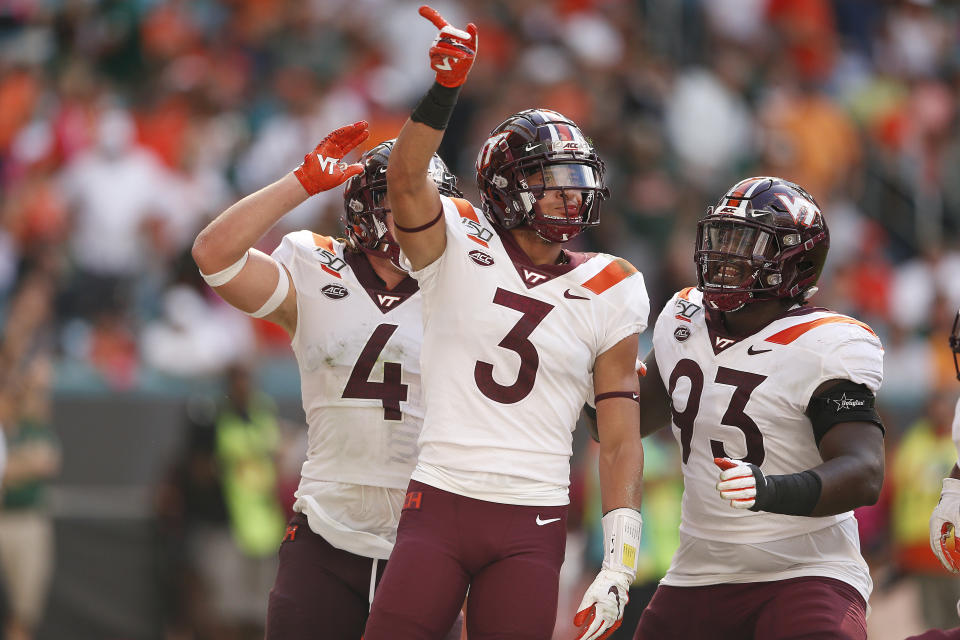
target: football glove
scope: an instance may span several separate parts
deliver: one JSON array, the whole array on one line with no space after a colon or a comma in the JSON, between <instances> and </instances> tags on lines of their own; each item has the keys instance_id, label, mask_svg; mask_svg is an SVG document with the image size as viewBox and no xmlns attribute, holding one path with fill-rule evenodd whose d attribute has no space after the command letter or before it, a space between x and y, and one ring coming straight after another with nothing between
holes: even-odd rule
<instances>
[{"instance_id":1,"label":"football glove","mask_svg":"<svg viewBox=\"0 0 960 640\"><path fill-rule=\"evenodd\" d=\"M629 599L628 592L634 576L625 572L608 569L602 569L584 595L574 619L574 624L582 630L575 640L605 640L621 625L625 607Z\"/></svg>"},{"instance_id":2,"label":"football glove","mask_svg":"<svg viewBox=\"0 0 960 640\"><path fill-rule=\"evenodd\" d=\"M933 552L947 570L955 573L960 572L960 548L957 548L957 533L956 528L960 521L960 480L952 478L944 478L940 500L934 510L930 519L930 545ZM954 544L947 546L952 533Z\"/></svg>"},{"instance_id":3,"label":"football glove","mask_svg":"<svg viewBox=\"0 0 960 640\"><path fill-rule=\"evenodd\" d=\"M420 7L419 14L432 22L439 31L429 51L431 66L436 72L436 82L444 87L453 88L463 85L474 61L478 46L478 36L477 27L472 23L468 24L465 31L452 26L433 8L426 5Z\"/></svg>"},{"instance_id":4,"label":"football glove","mask_svg":"<svg viewBox=\"0 0 960 640\"><path fill-rule=\"evenodd\" d=\"M726 458L714 458L714 462L721 470L716 487L723 499L729 500L732 507L740 509L749 509L755 505L757 501L758 491L762 492L765 487L765 479L759 468L754 465L737 460L733 460Z\"/></svg>"},{"instance_id":5,"label":"football glove","mask_svg":"<svg viewBox=\"0 0 960 640\"><path fill-rule=\"evenodd\" d=\"M353 176L363 173L363 167L360 163L348 164L341 161L344 156L369 137L368 122L360 121L353 124L339 128L327 135L313 150L304 157L303 163L294 170L294 174L310 197L338 186Z\"/></svg>"},{"instance_id":6,"label":"football glove","mask_svg":"<svg viewBox=\"0 0 960 640\"><path fill-rule=\"evenodd\" d=\"M584 595L573 623L581 630L576 640L605 640L621 625L625 607L629 599L629 588L636 574L636 560L641 537L642 519L638 511L628 508L617 508L605 514L602 519L604 538L604 559L601 570Z\"/></svg>"}]
</instances>

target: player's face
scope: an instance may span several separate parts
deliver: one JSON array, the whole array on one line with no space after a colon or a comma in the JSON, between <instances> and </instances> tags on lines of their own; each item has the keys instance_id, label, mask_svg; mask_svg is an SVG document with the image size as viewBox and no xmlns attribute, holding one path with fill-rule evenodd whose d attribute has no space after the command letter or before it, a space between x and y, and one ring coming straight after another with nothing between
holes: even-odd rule
<instances>
[{"instance_id":1,"label":"player's face","mask_svg":"<svg viewBox=\"0 0 960 640\"><path fill-rule=\"evenodd\" d=\"M728 221L717 221L707 224L704 229L703 250L724 255L708 258L705 279L707 284L723 287L738 287L750 285L755 269L752 261L772 257L777 250L770 234L754 227L742 225L732 219Z\"/></svg>"},{"instance_id":2,"label":"player's face","mask_svg":"<svg viewBox=\"0 0 960 640\"><path fill-rule=\"evenodd\" d=\"M541 170L535 170L525 177L527 184L537 199L536 205L542 217L568 220L580 218L584 198L583 189L597 186L593 170L587 166L575 164L547 165Z\"/></svg>"}]
</instances>

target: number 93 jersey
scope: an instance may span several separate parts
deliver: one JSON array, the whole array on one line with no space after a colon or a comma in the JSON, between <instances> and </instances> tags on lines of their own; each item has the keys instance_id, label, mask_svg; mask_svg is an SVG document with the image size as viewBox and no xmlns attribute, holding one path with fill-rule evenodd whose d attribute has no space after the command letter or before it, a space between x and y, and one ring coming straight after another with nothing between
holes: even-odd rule
<instances>
[{"instance_id":1,"label":"number 93 jersey","mask_svg":"<svg viewBox=\"0 0 960 640\"><path fill-rule=\"evenodd\" d=\"M649 305L642 275L629 262L604 254L564 253L566 264L534 265L508 232L500 232L466 200L442 197L447 247L438 259L413 275L418 279L424 300L423 382L426 414L420 440L421 452L414 479L460 495L498 503L532 505L568 504L569 460L572 453L572 434L585 401L593 397L593 366L597 356L646 327Z\"/></svg>"},{"instance_id":2,"label":"number 93 jersey","mask_svg":"<svg viewBox=\"0 0 960 640\"><path fill-rule=\"evenodd\" d=\"M690 287L673 296L656 321L653 340L657 366L670 398L674 434L680 446L684 481L681 532L707 540L761 543L812 532L853 517L852 512L826 517L802 517L735 509L716 492L719 472L714 457L741 459L759 466L765 475L790 474L816 467L823 462L806 409L815 390L826 381L842 379L865 385L876 394L882 379L882 343L866 324L823 308L797 306L755 333L739 339L724 333L718 316L707 317L700 291Z\"/></svg>"},{"instance_id":3,"label":"number 93 jersey","mask_svg":"<svg viewBox=\"0 0 960 640\"><path fill-rule=\"evenodd\" d=\"M300 371L303 404L308 426L308 457L302 468L303 482L317 480L405 490L416 461L418 437L423 417L420 383L420 344L422 340L421 299L415 280L406 278L392 290L387 290L364 255L347 251L341 241L304 231L287 234L272 255L290 272L297 293L298 323L291 343Z\"/></svg>"}]
</instances>

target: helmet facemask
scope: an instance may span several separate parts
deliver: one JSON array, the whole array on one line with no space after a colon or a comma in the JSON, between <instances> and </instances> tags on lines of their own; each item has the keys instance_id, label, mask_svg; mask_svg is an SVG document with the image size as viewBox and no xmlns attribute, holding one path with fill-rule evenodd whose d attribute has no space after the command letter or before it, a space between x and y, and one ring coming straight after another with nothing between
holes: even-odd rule
<instances>
[{"instance_id":1,"label":"helmet facemask","mask_svg":"<svg viewBox=\"0 0 960 640\"><path fill-rule=\"evenodd\" d=\"M730 216L709 217L698 224L697 245L698 281L710 306L716 310L728 312L740 309L758 293L768 288L776 288L783 279L776 265L769 260L780 252L776 234L759 223Z\"/></svg>"},{"instance_id":2,"label":"helmet facemask","mask_svg":"<svg viewBox=\"0 0 960 640\"><path fill-rule=\"evenodd\" d=\"M748 178L737 184L722 198L716 208L708 208L706 216L698 224L694 259L697 266L698 288L704 292L704 300L710 308L724 312L735 311L754 301L774 299L791 300L800 304L816 292L815 285L823 267L829 245L829 234L819 209L812 197L796 185L777 178Z\"/></svg>"},{"instance_id":3,"label":"helmet facemask","mask_svg":"<svg viewBox=\"0 0 960 640\"><path fill-rule=\"evenodd\" d=\"M568 241L587 228L599 224L600 203L609 197L609 191L604 185L604 165L591 144L573 122L552 110L526 110L512 116L494 130L481 149L477 159L477 179L485 214L500 228L509 230L527 224L545 241L561 243Z\"/></svg>"},{"instance_id":4,"label":"helmet facemask","mask_svg":"<svg viewBox=\"0 0 960 640\"><path fill-rule=\"evenodd\" d=\"M390 232L387 222L387 214L391 211L386 205L386 183L380 184L376 181L354 190L353 195L345 204L347 210L345 221L347 239L355 247L373 257L386 257L399 269L403 269L399 263L400 247Z\"/></svg>"},{"instance_id":5,"label":"helmet facemask","mask_svg":"<svg viewBox=\"0 0 960 640\"><path fill-rule=\"evenodd\" d=\"M513 193L513 202L520 202L523 219L545 240L560 243L568 241L586 228L599 224L599 202L604 198L595 169L587 165L572 163L550 164L538 161L533 163L525 162L517 180L518 189Z\"/></svg>"}]
</instances>

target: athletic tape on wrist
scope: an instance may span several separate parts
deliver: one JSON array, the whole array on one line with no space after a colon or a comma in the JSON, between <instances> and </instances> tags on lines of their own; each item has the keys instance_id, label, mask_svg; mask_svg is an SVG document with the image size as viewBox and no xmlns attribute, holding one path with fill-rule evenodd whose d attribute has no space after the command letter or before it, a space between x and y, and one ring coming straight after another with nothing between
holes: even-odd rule
<instances>
[{"instance_id":1,"label":"athletic tape on wrist","mask_svg":"<svg viewBox=\"0 0 960 640\"><path fill-rule=\"evenodd\" d=\"M253 312L248 312L249 315L255 318L261 318L273 312L284 301L289 289L289 278L283 266L277 261L275 263L279 271L279 277L277 285L273 293L267 301L257 310Z\"/></svg>"},{"instance_id":2,"label":"athletic tape on wrist","mask_svg":"<svg viewBox=\"0 0 960 640\"><path fill-rule=\"evenodd\" d=\"M458 98L460 87L446 87L435 82L414 109L410 117L412 121L424 124L434 129L442 131L446 128Z\"/></svg>"},{"instance_id":3,"label":"athletic tape on wrist","mask_svg":"<svg viewBox=\"0 0 960 640\"><path fill-rule=\"evenodd\" d=\"M764 486L761 492L758 479L757 499L750 511L763 511L788 515L809 516L818 503L822 490L822 481L816 473L810 470L792 474L763 476ZM754 478L758 477L759 469L753 466Z\"/></svg>"},{"instance_id":4,"label":"athletic tape on wrist","mask_svg":"<svg viewBox=\"0 0 960 640\"><path fill-rule=\"evenodd\" d=\"M214 287L222 286L230 281L239 274L245 265L249 255L249 251L243 253L243 255L238 261L222 270L210 275L205 274L200 270L201 276L209 286Z\"/></svg>"},{"instance_id":5,"label":"athletic tape on wrist","mask_svg":"<svg viewBox=\"0 0 960 640\"><path fill-rule=\"evenodd\" d=\"M635 576L637 569L637 556L641 537L642 519L639 512L630 508L618 508L609 512L602 517L602 525L604 536L604 553L603 568L629 573L631 576Z\"/></svg>"}]
</instances>

